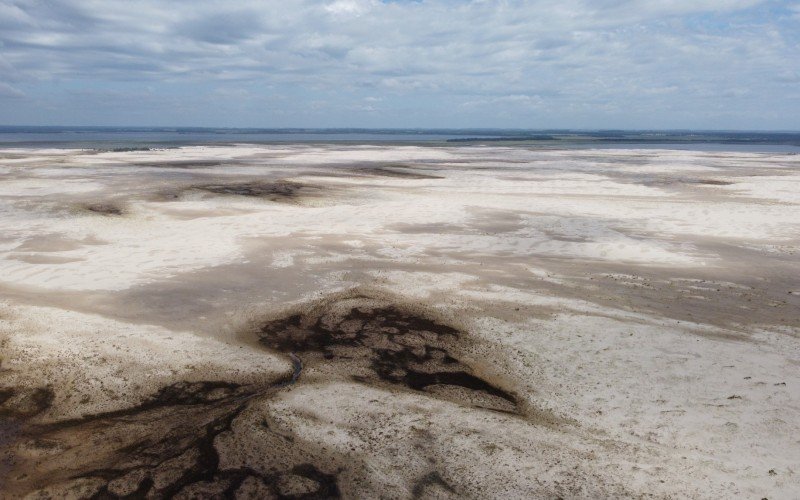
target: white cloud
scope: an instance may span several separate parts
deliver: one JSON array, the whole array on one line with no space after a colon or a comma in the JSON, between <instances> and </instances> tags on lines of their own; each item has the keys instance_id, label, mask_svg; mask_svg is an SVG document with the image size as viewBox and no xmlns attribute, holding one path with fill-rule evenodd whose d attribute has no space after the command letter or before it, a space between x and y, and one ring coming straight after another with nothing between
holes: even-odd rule
<instances>
[{"instance_id":1,"label":"white cloud","mask_svg":"<svg viewBox=\"0 0 800 500\"><path fill-rule=\"evenodd\" d=\"M355 16L359 16L369 11L377 3L369 0L337 0L325 6L326 11L334 15Z\"/></svg>"},{"instance_id":2,"label":"white cloud","mask_svg":"<svg viewBox=\"0 0 800 500\"><path fill-rule=\"evenodd\" d=\"M506 107L532 109L540 107L544 101L540 96L536 95L516 94L512 95L492 96L470 100L462 103L461 107L469 109L471 108L494 107Z\"/></svg>"},{"instance_id":3,"label":"white cloud","mask_svg":"<svg viewBox=\"0 0 800 500\"><path fill-rule=\"evenodd\" d=\"M24 93L9 84L0 81L0 98L20 98L24 96Z\"/></svg>"},{"instance_id":4,"label":"white cloud","mask_svg":"<svg viewBox=\"0 0 800 500\"><path fill-rule=\"evenodd\" d=\"M0 81L12 82L17 89L57 82L91 82L113 86L139 81L158 89L173 84L236 88L230 98L253 99L279 91L308 101L355 102L375 93L382 95L381 110L408 108L411 97L460 109L499 106L541 110L644 109L686 107L687 111L701 113L698 107L713 94L720 99L763 99L763 108L786 76L799 72L796 23L748 15L746 9L772 5L760 0L525 0L469 1L439 0L382 2L375 0L298 0L291 2L244 0L233 5L210 0L165 3L154 0L54 0L47 2L0 0ZM786 18L800 15L797 4L786 9ZM740 89L752 89L748 97Z\"/></svg>"}]
</instances>

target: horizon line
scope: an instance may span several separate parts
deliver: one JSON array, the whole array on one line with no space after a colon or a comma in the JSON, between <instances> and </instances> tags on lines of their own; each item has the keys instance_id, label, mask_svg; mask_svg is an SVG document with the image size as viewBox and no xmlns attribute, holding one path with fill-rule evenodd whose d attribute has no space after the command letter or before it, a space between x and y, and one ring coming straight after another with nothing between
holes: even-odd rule
<instances>
[{"instance_id":1,"label":"horizon line","mask_svg":"<svg viewBox=\"0 0 800 500\"><path fill-rule=\"evenodd\" d=\"M119 129L142 130L219 130L280 131L286 132L305 131L357 131L361 132L392 131L406 132L411 131L436 131L440 132L475 131L506 132L642 132L661 132L726 133L764 133L787 134L800 134L800 129L720 129L700 128L696 129L688 128L540 128L494 127L490 126L482 127L366 127L354 126L316 127L294 126L295 127L215 126L180 125L28 125L0 124L0 129L24 128L29 129Z\"/></svg>"}]
</instances>

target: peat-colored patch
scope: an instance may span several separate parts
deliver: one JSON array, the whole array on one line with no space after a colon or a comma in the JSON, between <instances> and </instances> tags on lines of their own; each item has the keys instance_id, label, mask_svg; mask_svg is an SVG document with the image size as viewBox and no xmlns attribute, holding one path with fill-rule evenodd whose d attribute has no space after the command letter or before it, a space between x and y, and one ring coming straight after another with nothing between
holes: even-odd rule
<instances>
[{"instance_id":1,"label":"peat-colored patch","mask_svg":"<svg viewBox=\"0 0 800 500\"><path fill-rule=\"evenodd\" d=\"M302 190L305 186L299 183L284 181L276 181L274 182L254 182L223 184L211 184L199 185L192 187L195 189L221 195L232 195L265 198L275 201L280 200L297 198Z\"/></svg>"},{"instance_id":2,"label":"peat-colored patch","mask_svg":"<svg viewBox=\"0 0 800 500\"><path fill-rule=\"evenodd\" d=\"M690 182L696 184L709 185L714 185L721 186L732 185L734 182L712 179L698 179Z\"/></svg>"},{"instance_id":3,"label":"peat-colored patch","mask_svg":"<svg viewBox=\"0 0 800 500\"><path fill-rule=\"evenodd\" d=\"M136 163L135 167L155 168L188 169L203 168L221 166L223 162L216 160L173 160L169 161L153 162ZM226 163L226 164L230 165L230 163Z\"/></svg>"},{"instance_id":4,"label":"peat-colored patch","mask_svg":"<svg viewBox=\"0 0 800 500\"><path fill-rule=\"evenodd\" d=\"M262 323L257 330L262 345L286 354L294 365L291 372L268 383L244 385L226 381L179 382L164 387L135 407L42 424L31 419L51 406L54 392L47 388L24 391L14 388L0 389L0 410L14 426L4 430L9 438L1 440L8 458L0 461L0 473L4 473L3 493L16 498L37 492L42 496L68 496L86 498L280 498L303 499L339 497L354 458L324 447L270 421L252 402L263 404L291 384L300 383L306 366L319 368L329 375L389 389L411 391L470 407L521 414L517 398L480 373L477 366L460 355L471 346L465 333L395 301L351 294L309 304L307 310ZM413 485L414 495L421 497L453 492L451 485L433 471ZM242 415L255 407L257 413Z\"/></svg>"},{"instance_id":5,"label":"peat-colored patch","mask_svg":"<svg viewBox=\"0 0 800 500\"><path fill-rule=\"evenodd\" d=\"M460 358L458 352L467 345L468 340L463 332L390 303L362 297L355 297L334 301L266 323L258 331L260 342L271 349L285 353L295 353L305 364L323 365L360 382L372 384L391 384L469 405L507 412L518 412L519 408L515 397L481 375L474 365Z\"/></svg>"},{"instance_id":6,"label":"peat-colored patch","mask_svg":"<svg viewBox=\"0 0 800 500\"><path fill-rule=\"evenodd\" d=\"M229 183L213 183L195 184L163 191L157 195L156 199L163 201L177 200L191 193L202 193L225 196L239 196L264 199L275 202L297 202L301 199L319 195L320 187L291 181L276 180L278 181L256 181Z\"/></svg>"},{"instance_id":7,"label":"peat-colored patch","mask_svg":"<svg viewBox=\"0 0 800 500\"><path fill-rule=\"evenodd\" d=\"M423 173L409 169L402 165L391 165L393 166L379 167L370 167L358 168L355 172L366 175L389 177L398 178L418 180L431 179L443 179L444 177L436 175Z\"/></svg>"},{"instance_id":8,"label":"peat-colored patch","mask_svg":"<svg viewBox=\"0 0 800 500\"><path fill-rule=\"evenodd\" d=\"M656 187L676 185L697 185L724 186L733 185L734 182L716 179L677 178L665 177L659 177L657 178L648 178L641 182L642 185Z\"/></svg>"},{"instance_id":9,"label":"peat-colored patch","mask_svg":"<svg viewBox=\"0 0 800 500\"><path fill-rule=\"evenodd\" d=\"M41 413L50 407L54 398L54 393L49 387L23 388L6 387L0 389L0 418L29 418Z\"/></svg>"},{"instance_id":10,"label":"peat-colored patch","mask_svg":"<svg viewBox=\"0 0 800 500\"><path fill-rule=\"evenodd\" d=\"M233 432L232 425L254 396L262 396L296 379L296 373L272 385L260 388L223 382L182 382L162 388L152 397L136 407L46 425L30 426L23 430L18 449L22 450L6 487L9 492L25 493L56 485L75 484L92 491L87 495L83 489L81 495L91 498L170 498L176 495L189 498L333 498L340 497L336 474L329 464L313 464L313 455L303 450L286 450L285 436L267 432L261 438L274 453L246 466L222 467L218 438ZM35 458L43 453L51 456L42 463Z\"/></svg>"},{"instance_id":11,"label":"peat-colored patch","mask_svg":"<svg viewBox=\"0 0 800 500\"><path fill-rule=\"evenodd\" d=\"M448 484L444 480L439 473L434 471L422 477L414 486L412 492L412 496L416 499L436 497L436 489L439 489L451 495L456 495L456 491Z\"/></svg>"},{"instance_id":12,"label":"peat-colored patch","mask_svg":"<svg viewBox=\"0 0 800 500\"><path fill-rule=\"evenodd\" d=\"M124 210L120 205L110 202L99 202L97 203L90 203L83 206L86 211L97 214L107 216L120 216L124 214Z\"/></svg>"}]
</instances>

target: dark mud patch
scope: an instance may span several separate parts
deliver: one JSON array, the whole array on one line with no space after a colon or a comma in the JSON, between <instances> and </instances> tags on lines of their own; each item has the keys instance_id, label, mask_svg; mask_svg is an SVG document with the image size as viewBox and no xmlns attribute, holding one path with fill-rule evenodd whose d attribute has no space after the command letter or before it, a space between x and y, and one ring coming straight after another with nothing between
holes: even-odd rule
<instances>
[{"instance_id":1,"label":"dark mud patch","mask_svg":"<svg viewBox=\"0 0 800 500\"><path fill-rule=\"evenodd\" d=\"M82 206L83 210L94 214L106 216L122 216L125 212L122 206L119 204L111 202L99 202L97 203L89 203Z\"/></svg>"},{"instance_id":2,"label":"dark mud patch","mask_svg":"<svg viewBox=\"0 0 800 500\"><path fill-rule=\"evenodd\" d=\"M216 160L175 160L171 161L155 162L136 163L135 167L154 168L186 169L206 168L220 166L224 163ZM232 165L232 163L228 163L227 165Z\"/></svg>"},{"instance_id":3,"label":"dark mud patch","mask_svg":"<svg viewBox=\"0 0 800 500\"><path fill-rule=\"evenodd\" d=\"M100 152L133 152L154 151L156 148L144 147L116 147L118 148L104 149L95 149L95 151Z\"/></svg>"},{"instance_id":4,"label":"dark mud patch","mask_svg":"<svg viewBox=\"0 0 800 500\"><path fill-rule=\"evenodd\" d=\"M544 230L543 233L548 236L549 239L556 241L568 242L577 243L585 243L594 241L594 239L588 236L576 235L568 235L548 230Z\"/></svg>"},{"instance_id":5,"label":"dark mud patch","mask_svg":"<svg viewBox=\"0 0 800 500\"><path fill-rule=\"evenodd\" d=\"M398 166L375 167L365 167L355 169L355 172L363 175L389 177L413 180L443 179L445 177L432 174L423 173L412 170L405 166L397 165Z\"/></svg>"},{"instance_id":6,"label":"dark mud patch","mask_svg":"<svg viewBox=\"0 0 800 500\"><path fill-rule=\"evenodd\" d=\"M54 398L54 394L51 388L47 387L27 388L21 388L5 387L0 389L0 419L10 419L29 418L41 413L50 407Z\"/></svg>"},{"instance_id":7,"label":"dark mud patch","mask_svg":"<svg viewBox=\"0 0 800 500\"><path fill-rule=\"evenodd\" d=\"M481 374L477 366L461 357L460 353L469 349L470 342L465 333L394 303L359 295L324 301L299 312L267 322L258 329L260 342L271 349L285 353L295 353L307 365L333 371L362 383L397 386L466 405L511 413L519 413L520 409L515 396Z\"/></svg>"},{"instance_id":8,"label":"dark mud patch","mask_svg":"<svg viewBox=\"0 0 800 500\"><path fill-rule=\"evenodd\" d=\"M696 179L698 180L689 181L690 184L710 185L719 186L725 186L734 184L733 182L720 180L710 179Z\"/></svg>"},{"instance_id":9,"label":"dark mud patch","mask_svg":"<svg viewBox=\"0 0 800 500\"><path fill-rule=\"evenodd\" d=\"M320 187L308 184L289 181L253 181L251 182L195 184L172 190L163 191L156 196L157 200L164 201L177 200L194 193L224 196L238 196L263 199L268 201L289 203L302 201L304 199L319 196L322 190Z\"/></svg>"},{"instance_id":10,"label":"dark mud patch","mask_svg":"<svg viewBox=\"0 0 800 500\"><path fill-rule=\"evenodd\" d=\"M697 185L724 186L733 185L734 182L715 179L704 179L682 178L657 178L653 179L648 179L640 183L645 186L658 187L674 186L685 185Z\"/></svg>"},{"instance_id":11,"label":"dark mud patch","mask_svg":"<svg viewBox=\"0 0 800 500\"><path fill-rule=\"evenodd\" d=\"M15 458L11 448L14 443L18 440L24 426L25 421L42 413L51 407L54 397L54 393L50 387L19 388L15 387L1 387L0 392L0 497L2 497L6 480L14 466Z\"/></svg>"},{"instance_id":12,"label":"dark mud patch","mask_svg":"<svg viewBox=\"0 0 800 500\"><path fill-rule=\"evenodd\" d=\"M29 425L22 432L22 438L18 440L5 492L14 495L37 491L49 496L77 496L89 498L170 498L176 496L191 498L333 498L340 496L336 467L329 461L320 465L312 445L305 448L300 439L291 439L288 447L286 436L262 430L258 447L272 451L254 460L230 460L236 451L219 443L237 432L232 426L253 397L266 396L298 379L299 369L296 363L294 373L267 387L245 386L224 382L182 382L165 387L137 407L44 425ZM224 466L226 459L233 465Z\"/></svg>"},{"instance_id":13,"label":"dark mud patch","mask_svg":"<svg viewBox=\"0 0 800 500\"><path fill-rule=\"evenodd\" d=\"M193 189L221 195L230 195L267 198L275 201L285 199L293 199L299 197L301 191L306 187L302 184L293 182L279 181L281 182L257 182L226 184L210 184L194 186Z\"/></svg>"},{"instance_id":14,"label":"dark mud patch","mask_svg":"<svg viewBox=\"0 0 800 500\"><path fill-rule=\"evenodd\" d=\"M313 367L315 375L338 377L380 387L415 392L470 407L521 415L517 397L480 372L479 366L462 355L473 345L464 332L395 299L380 299L352 292L309 304L304 310L261 323L257 331L262 345L286 354L292 363L292 370L279 379L259 384L243 385L225 381L180 382L168 385L134 407L48 423L32 418L50 408L54 394L48 387L23 393L13 388L0 389L0 407L15 417L8 429L10 438L3 441L3 461L0 465L3 494L15 499L33 493L44 498L289 498L293 499L336 498L356 484L351 481L367 466L356 456L328 448L288 428L262 410L277 394L303 379L307 367ZM415 497L452 496L454 487L436 472L429 472L411 485Z\"/></svg>"},{"instance_id":15,"label":"dark mud patch","mask_svg":"<svg viewBox=\"0 0 800 500\"><path fill-rule=\"evenodd\" d=\"M443 492L447 496L451 496L456 495L457 492L444 480L438 472L431 472L419 480L414 486L412 492L413 498L417 499L428 498L437 498L441 497Z\"/></svg>"}]
</instances>

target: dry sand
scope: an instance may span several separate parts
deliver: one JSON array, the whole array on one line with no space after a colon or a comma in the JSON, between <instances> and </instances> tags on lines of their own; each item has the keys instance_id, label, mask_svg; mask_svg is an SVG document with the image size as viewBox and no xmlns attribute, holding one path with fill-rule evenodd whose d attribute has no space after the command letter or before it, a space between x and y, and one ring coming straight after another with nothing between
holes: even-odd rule
<instances>
[{"instance_id":1,"label":"dry sand","mask_svg":"<svg viewBox=\"0 0 800 500\"><path fill-rule=\"evenodd\" d=\"M80 150L0 150L0 481L2 496L38 498L140 496L158 497L540 498L798 498L800 489L800 155L639 150L531 150L523 147L277 146L233 145L106 153Z\"/></svg>"}]
</instances>

